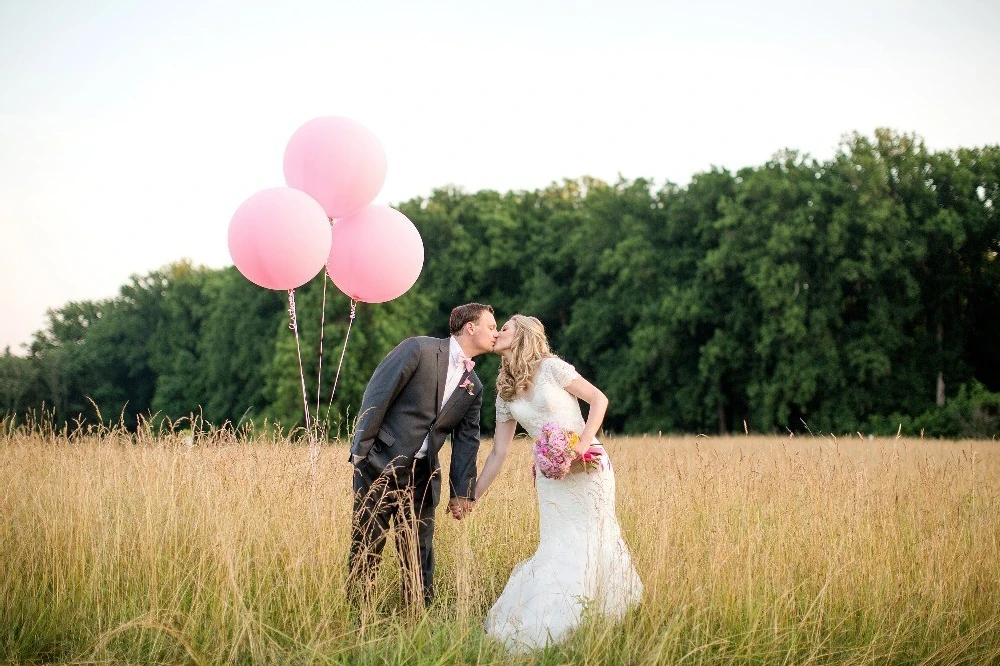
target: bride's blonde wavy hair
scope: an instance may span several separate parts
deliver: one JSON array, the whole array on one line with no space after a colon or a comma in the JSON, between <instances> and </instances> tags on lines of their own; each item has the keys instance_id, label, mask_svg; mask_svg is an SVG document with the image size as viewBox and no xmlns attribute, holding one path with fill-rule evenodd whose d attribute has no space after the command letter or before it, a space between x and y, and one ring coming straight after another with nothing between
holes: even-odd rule
<instances>
[{"instance_id":1,"label":"bride's blonde wavy hair","mask_svg":"<svg viewBox=\"0 0 1000 666\"><path fill-rule=\"evenodd\" d=\"M546 358L555 356L550 349L543 325L536 317L514 314L510 318L515 330L508 357L502 357L496 385L498 395L506 401L512 401L520 394L524 394L531 382L532 375L539 361Z\"/></svg>"}]
</instances>

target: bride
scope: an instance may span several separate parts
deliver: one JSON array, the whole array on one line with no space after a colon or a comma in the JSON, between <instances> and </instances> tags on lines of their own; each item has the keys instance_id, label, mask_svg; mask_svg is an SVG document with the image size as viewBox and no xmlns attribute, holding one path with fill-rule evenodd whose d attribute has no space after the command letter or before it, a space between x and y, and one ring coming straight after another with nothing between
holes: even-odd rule
<instances>
[{"instance_id":1,"label":"bride","mask_svg":"<svg viewBox=\"0 0 1000 666\"><path fill-rule=\"evenodd\" d=\"M503 642L511 651L525 652L559 642L579 625L587 608L617 620L640 601L643 588L623 540L615 514L615 481L611 462L596 438L609 402L602 392L578 374L573 366L551 353L543 326L537 318L515 314L502 328L493 350L502 357L497 383L496 428L493 448L484 465L475 489L476 499L482 497L499 472L508 453L518 422L534 440L548 421L581 435L577 448L580 455L593 445L600 454L601 468L586 473L580 468L558 480L536 474L540 530L539 546L532 557L516 565L503 592L489 612L484 626L487 634ZM586 423L582 416L578 398L591 406Z\"/></svg>"}]
</instances>

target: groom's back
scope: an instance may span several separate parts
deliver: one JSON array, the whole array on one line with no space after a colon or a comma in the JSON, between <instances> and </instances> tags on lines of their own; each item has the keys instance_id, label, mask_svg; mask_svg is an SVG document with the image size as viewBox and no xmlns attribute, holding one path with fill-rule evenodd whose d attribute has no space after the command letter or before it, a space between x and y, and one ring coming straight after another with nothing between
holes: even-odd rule
<instances>
[{"instance_id":1,"label":"groom's back","mask_svg":"<svg viewBox=\"0 0 1000 666\"><path fill-rule=\"evenodd\" d=\"M392 392L398 389L387 410L379 434L384 443L396 449L395 454L410 456L419 449L438 411L438 381L440 354L448 354L448 340L424 336L417 336L403 341L386 357L386 361L394 354L403 354L405 367L415 366L408 378L392 377L385 378L392 384L375 387L369 386L369 390ZM402 386L396 386L395 382L402 382Z\"/></svg>"}]
</instances>

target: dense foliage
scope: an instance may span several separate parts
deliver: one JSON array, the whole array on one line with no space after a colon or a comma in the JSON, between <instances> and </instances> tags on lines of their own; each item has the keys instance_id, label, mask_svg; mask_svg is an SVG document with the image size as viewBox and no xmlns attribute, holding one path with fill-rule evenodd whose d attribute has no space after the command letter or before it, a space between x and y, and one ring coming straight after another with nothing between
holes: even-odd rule
<instances>
[{"instance_id":1,"label":"dense foliage","mask_svg":"<svg viewBox=\"0 0 1000 666\"><path fill-rule=\"evenodd\" d=\"M1000 435L1000 215L1000 146L931 152L918 137L879 130L873 136L847 136L834 158L822 162L786 151L761 166L696 174L685 188L670 183L657 190L645 179L607 184L587 177L529 192L441 190L398 206L421 230L426 256L422 276L407 295L384 305L359 304L329 417L335 428L357 409L367 378L383 355L407 334L445 335L448 311L457 304L476 300L494 305L499 321L515 311L538 316L546 324L555 350L608 393L611 402L605 426L615 432L805 431L828 432L920 430L943 437ZM79 416L134 425L139 417L179 419L194 414L214 425L267 419L289 427L304 421L295 336L289 331L286 294L257 288L232 269L210 270L182 262L132 280L115 299L71 303L50 312L47 327L36 334L25 355L0 356L0 414L47 413L70 425ZM315 411L323 276L295 292L310 406ZM350 301L330 285L327 294L320 417L325 415L350 311ZM480 376L491 385L498 359L480 359ZM483 427L492 429L492 394L487 392Z\"/></svg>"}]
</instances>

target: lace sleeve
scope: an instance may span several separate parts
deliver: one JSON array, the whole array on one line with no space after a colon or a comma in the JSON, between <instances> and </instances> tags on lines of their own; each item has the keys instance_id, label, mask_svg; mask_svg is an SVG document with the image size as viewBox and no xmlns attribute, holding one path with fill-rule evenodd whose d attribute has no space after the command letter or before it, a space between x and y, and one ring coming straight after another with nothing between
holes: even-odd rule
<instances>
[{"instance_id":1,"label":"lace sleeve","mask_svg":"<svg viewBox=\"0 0 1000 666\"><path fill-rule=\"evenodd\" d=\"M576 370L573 365L557 357L551 357L545 361L552 377L560 387L565 387L574 380L581 376Z\"/></svg>"},{"instance_id":2,"label":"lace sleeve","mask_svg":"<svg viewBox=\"0 0 1000 666\"><path fill-rule=\"evenodd\" d=\"M496 397L496 423L501 423L507 421L513 420L513 417L511 413L507 402L502 399L499 394Z\"/></svg>"}]
</instances>

